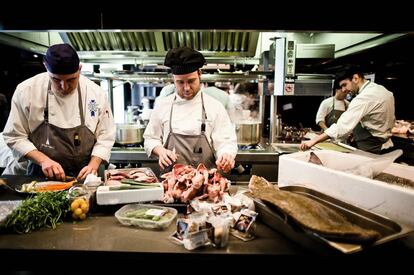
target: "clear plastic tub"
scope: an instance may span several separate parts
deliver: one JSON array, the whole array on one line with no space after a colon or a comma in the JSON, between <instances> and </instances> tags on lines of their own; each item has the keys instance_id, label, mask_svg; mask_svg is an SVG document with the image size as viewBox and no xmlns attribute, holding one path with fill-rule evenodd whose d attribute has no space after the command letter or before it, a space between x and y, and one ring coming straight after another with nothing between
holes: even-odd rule
<instances>
[{"instance_id":1,"label":"clear plastic tub","mask_svg":"<svg viewBox=\"0 0 414 275\"><path fill-rule=\"evenodd\" d=\"M168 227L177 216L177 210L173 208L152 205L142 204L128 204L119 209L115 214L115 216L121 224L125 225L136 226L143 228L150 229L164 229ZM165 213L159 216L155 214L163 212Z\"/></svg>"}]
</instances>

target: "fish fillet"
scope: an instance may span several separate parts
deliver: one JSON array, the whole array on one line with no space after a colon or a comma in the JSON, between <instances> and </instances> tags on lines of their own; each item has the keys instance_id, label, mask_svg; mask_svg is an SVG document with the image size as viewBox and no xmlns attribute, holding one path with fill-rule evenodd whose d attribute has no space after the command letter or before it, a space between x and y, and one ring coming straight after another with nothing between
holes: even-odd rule
<instances>
[{"instance_id":1,"label":"fish fillet","mask_svg":"<svg viewBox=\"0 0 414 275\"><path fill-rule=\"evenodd\" d=\"M253 197L260 199L273 205L279 210L291 218L304 228L316 233L325 238L345 242L373 242L379 238L380 234L373 230L368 230L351 223L343 216L338 212L308 197L292 192L280 190L277 186L270 184L265 178L254 175L250 178L249 187Z\"/></svg>"}]
</instances>

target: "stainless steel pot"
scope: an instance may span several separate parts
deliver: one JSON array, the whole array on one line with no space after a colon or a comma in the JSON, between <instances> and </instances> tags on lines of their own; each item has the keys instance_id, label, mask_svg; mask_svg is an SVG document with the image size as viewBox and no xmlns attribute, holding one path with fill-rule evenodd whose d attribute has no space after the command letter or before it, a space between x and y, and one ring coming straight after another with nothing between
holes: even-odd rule
<instances>
[{"instance_id":1,"label":"stainless steel pot","mask_svg":"<svg viewBox=\"0 0 414 275\"><path fill-rule=\"evenodd\" d=\"M135 144L143 142L143 134L145 130L145 126L144 125L134 124L116 124L116 135L115 142L119 144Z\"/></svg>"},{"instance_id":2,"label":"stainless steel pot","mask_svg":"<svg viewBox=\"0 0 414 275\"><path fill-rule=\"evenodd\" d=\"M237 142L238 145L257 145L260 141L260 139L261 123L244 123L242 124L236 124L236 128Z\"/></svg>"}]
</instances>

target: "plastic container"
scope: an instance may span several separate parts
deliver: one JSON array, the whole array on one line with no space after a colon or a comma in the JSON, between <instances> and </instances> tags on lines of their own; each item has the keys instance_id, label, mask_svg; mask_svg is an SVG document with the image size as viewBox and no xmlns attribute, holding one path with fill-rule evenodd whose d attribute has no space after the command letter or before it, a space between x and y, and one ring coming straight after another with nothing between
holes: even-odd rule
<instances>
[{"instance_id":1,"label":"plastic container","mask_svg":"<svg viewBox=\"0 0 414 275\"><path fill-rule=\"evenodd\" d=\"M158 201L162 200L164 193L163 187L161 183L153 183L154 188L137 189L125 190L110 190L110 186L98 186L96 193L96 200L98 205L111 205L118 204L135 203L139 203L153 201ZM115 188L117 186L112 186Z\"/></svg>"},{"instance_id":2,"label":"plastic container","mask_svg":"<svg viewBox=\"0 0 414 275\"><path fill-rule=\"evenodd\" d=\"M86 186L82 184L75 184L69 189L67 197L68 197L70 205L73 220L85 220L89 211L91 203L91 195Z\"/></svg>"},{"instance_id":3,"label":"plastic container","mask_svg":"<svg viewBox=\"0 0 414 275\"><path fill-rule=\"evenodd\" d=\"M152 229L156 229L161 230L167 228L177 216L177 210L173 208L142 204L128 204L119 209L115 214L115 216L121 224L126 225L133 226L137 226L141 228ZM151 219L151 211L154 212L165 211L165 215L159 216L159 220L155 220ZM128 217L128 214L132 215L132 212L141 213L142 210L142 213L147 213L146 218L139 216L145 216L138 214L134 217Z\"/></svg>"}]
</instances>

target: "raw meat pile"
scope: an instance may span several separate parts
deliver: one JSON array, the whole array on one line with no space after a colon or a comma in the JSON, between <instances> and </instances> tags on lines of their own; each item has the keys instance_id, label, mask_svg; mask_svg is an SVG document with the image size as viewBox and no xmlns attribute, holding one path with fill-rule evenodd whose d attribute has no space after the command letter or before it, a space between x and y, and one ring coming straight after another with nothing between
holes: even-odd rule
<instances>
[{"instance_id":1,"label":"raw meat pile","mask_svg":"<svg viewBox=\"0 0 414 275\"><path fill-rule=\"evenodd\" d=\"M168 203L178 202L187 203L194 199L207 199L216 202L221 201L224 192L228 190L230 183L230 181L217 172L217 169L207 169L204 164L199 164L197 168L195 168L190 165L177 164L173 166L172 171L162 175L164 188L164 195L163 202Z\"/></svg>"}]
</instances>

